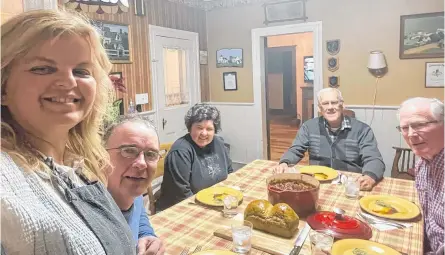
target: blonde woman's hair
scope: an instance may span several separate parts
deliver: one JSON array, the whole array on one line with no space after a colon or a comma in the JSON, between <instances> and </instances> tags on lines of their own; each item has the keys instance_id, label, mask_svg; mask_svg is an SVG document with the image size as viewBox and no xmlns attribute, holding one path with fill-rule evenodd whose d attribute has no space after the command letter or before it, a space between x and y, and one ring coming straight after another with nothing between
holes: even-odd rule
<instances>
[{"instance_id":1,"label":"blonde woman's hair","mask_svg":"<svg viewBox=\"0 0 445 255\"><path fill-rule=\"evenodd\" d=\"M68 154L75 158L84 160L84 169L87 176L95 175L106 184L105 169L108 169L110 163L108 154L102 144L100 135L103 130L103 119L106 108L109 104L111 84L108 74L111 69L111 64L100 42L100 36L93 26L89 23L88 19L80 14L63 10L36 10L19 14L9 20L1 26L1 94L5 95L5 88L13 63L22 58L32 49L41 46L45 41L56 39L62 36L79 36L85 39L91 47L93 67L92 75L97 83L96 95L92 109L81 122L69 130L69 136L66 148ZM6 106L2 106L1 117L1 148L9 154L16 162L28 170L50 170L39 160L31 146L26 146L29 136L16 122Z\"/></svg>"}]
</instances>

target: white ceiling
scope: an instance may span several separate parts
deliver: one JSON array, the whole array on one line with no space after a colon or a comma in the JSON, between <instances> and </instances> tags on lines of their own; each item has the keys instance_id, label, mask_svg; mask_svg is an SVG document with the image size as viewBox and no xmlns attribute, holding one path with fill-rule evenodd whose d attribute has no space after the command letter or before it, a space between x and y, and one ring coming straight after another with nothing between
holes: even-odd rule
<instances>
[{"instance_id":1,"label":"white ceiling","mask_svg":"<svg viewBox=\"0 0 445 255\"><path fill-rule=\"evenodd\" d=\"M278 0L168 0L172 2L182 3L192 7L199 8L208 11L217 8L226 8L233 7L246 4L258 3L273 2L271 1L275 2Z\"/></svg>"}]
</instances>

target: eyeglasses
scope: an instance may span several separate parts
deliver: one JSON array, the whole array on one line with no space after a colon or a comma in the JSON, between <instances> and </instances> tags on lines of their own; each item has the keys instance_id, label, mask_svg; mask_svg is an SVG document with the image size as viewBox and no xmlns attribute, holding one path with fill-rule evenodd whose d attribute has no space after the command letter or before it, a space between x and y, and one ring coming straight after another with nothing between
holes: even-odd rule
<instances>
[{"instance_id":1,"label":"eyeglasses","mask_svg":"<svg viewBox=\"0 0 445 255\"><path fill-rule=\"evenodd\" d=\"M408 125L402 126L397 126L396 128L399 132L404 133L408 133L409 129L409 127L415 131L421 131L423 130L431 124L433 123L437 123L440 122L436 120L434 121L420 122L412 123Z\"/></svg>"},{"instance_id":2,"label":"eyeglasses","mask_svg":"<svg viewBox=\"0 0 445 255\"><path fill-rule=\"evenodd\" d=\"M166 152L166 150L156 151L150 150L144 151L141 149L135 146L122 145L122 146L115 148L109 148L105 150L120 150L120 154L125 158L133 159L137 158L140 154L142 152L143 152L145 161L148 162L153 162L157 161L161 158L163 157Z\"/></svg>"},{"instance_id":3,"label":"eyeglasses","mask_svg":"<svg viewBox=\"0 0 445 255\"><path fill-rule=\"evenodd\" d=\"M329 106L329 104L333 106L333 107L337 107L343 102L339 101L324 101L326 102L321 102L321 105L325 108Z\"/></svg>"}]
</instances>

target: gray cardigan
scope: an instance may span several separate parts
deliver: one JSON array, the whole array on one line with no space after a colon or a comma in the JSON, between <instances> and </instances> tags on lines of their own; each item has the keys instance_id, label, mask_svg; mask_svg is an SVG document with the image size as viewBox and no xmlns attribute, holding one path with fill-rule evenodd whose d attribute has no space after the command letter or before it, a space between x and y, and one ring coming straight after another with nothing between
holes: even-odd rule
<instances>
[{"instance_id":1,"label":"gray cardigan","mask_svg":"<svg viewBox=\"0 0 445 255\"><path fill-rule=\"evenodd\" d=\"M368 125L356 119L345 116L350 121L351 129L345 129L340 131L336 140L332 143L325 126L323 117L319 117L306 121L300 128L292 145L280 160L280 163L296 164L304 157L304 153L308 150L310 163L312 165L319 165L331 167L338 170L343 170L365 174L377 181L383 178L385 167L382 157L377 146L377 142L371 129Z\"/></svg>"}]
</instances>

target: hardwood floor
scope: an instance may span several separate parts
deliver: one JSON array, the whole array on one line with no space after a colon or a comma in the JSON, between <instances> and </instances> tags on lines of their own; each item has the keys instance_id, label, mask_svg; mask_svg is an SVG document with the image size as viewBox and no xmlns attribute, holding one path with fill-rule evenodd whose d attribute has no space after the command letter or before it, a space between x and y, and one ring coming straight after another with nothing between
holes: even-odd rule
<instances>
[{"instance_id":1,"label":"hardwood floor","mask_svg":"<svg viewBox=\"0 0 445 255\"><path fill-rule=\"evenodd\" d=\"M278 115L269 115L270 121L270 139L269 143L270 147L270 160L279 161L281 157L287 150L292 144L292 143L295 138L298 131L298 127L295 118L290 116ZM307 154L299 164L308 164L308 159Z\"/></svg>"}]
</instances>

